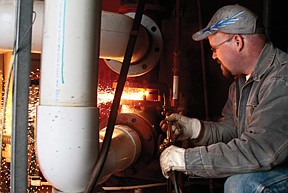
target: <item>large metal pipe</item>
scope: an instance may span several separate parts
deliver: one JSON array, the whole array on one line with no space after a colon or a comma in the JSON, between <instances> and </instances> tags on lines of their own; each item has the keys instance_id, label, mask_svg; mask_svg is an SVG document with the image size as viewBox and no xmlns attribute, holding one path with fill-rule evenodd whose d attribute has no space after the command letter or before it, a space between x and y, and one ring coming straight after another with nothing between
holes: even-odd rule
<instances>
[{"instance_id":1,"label":"large metal pipe","mask_svg":"<svg viewBox=\"0 0 288 193\"><path fill-rule=\"evenodd\" d=\"M31 51L31 32L32 18L33 0L17 0L16 29L16 38L15 45L14 54L17 53L14 58L13 75L14 80L13 83L13 100L12 104L13 108L12 121L12 128L11 145L13 154L11 156L11 178L10 182L11 188L11 192L25 192L27 187L27 175L28 159L28 153L27 149L28 141L27 137L28 133L27 129L22 128L28 128L28 106L29 88L30 82L29 75L30 71ZM1 139L2 137L2 131L1 133ZM9 81L7 85L9 85ZM2 141L1 146L2 148Z\"/></svg>"},{"instance_id":2,"label":"large metal pipe","mask_svg":"<svg viewBox=\"0 0 288 193\"><path fill-rule=\"evenodd\" d=\"M142 149L141 140L136 131L132 128L127 125L115 125L114 131L112 136L108 154L99 179L100 179L98 183L100 184L104 182L113 174L118 171L123 171L137 161ZM100 129L100 148L102 145L107 128Z\"/></svg>"}]
</instances>

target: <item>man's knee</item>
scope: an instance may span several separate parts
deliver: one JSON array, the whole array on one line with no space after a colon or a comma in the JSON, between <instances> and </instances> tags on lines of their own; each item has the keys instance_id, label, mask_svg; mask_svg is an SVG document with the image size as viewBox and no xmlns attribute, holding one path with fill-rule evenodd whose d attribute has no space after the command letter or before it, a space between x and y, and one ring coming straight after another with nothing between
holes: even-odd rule
<instances>
[{"instance_id":1,"label":"man's knee","mask_svg":"<svg viewBox=\"0 0 288 193\"><path fill-rule=\"evenodd\" d=\"M227 193L243 193L248 192L248 188L250 192L248 193L251 193L251 189L246 186L250 186L247 183L247 176L239 174L237 175L230 176L229 179L228 177L224 185L224 192Z\"/></svg>"},{"instance_id":2,"label":"man's knee","mask_svg":"<svg viewBox=\"0 0 288 193\"><path fill-rule=\"evenodd\" d=\"M258 172L253 173L239 174L231 176L227 179L224 185L224 192L227 193L256 193L273 192L286 193L288 189L288 172L287 168L276 168L276 169L268 171Z\"/></svg>"}]
</instances>

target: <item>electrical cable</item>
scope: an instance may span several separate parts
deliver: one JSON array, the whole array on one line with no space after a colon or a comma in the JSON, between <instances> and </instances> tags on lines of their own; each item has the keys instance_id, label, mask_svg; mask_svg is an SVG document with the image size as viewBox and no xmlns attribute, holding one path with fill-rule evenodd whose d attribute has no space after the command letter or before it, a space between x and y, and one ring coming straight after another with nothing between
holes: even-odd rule
<instances>
[{"instance_id":1,"label":"electrical cable","mask_svg":"<svg viewBox=\"0 0 288 193\"><path fill-rule=\"evenodd\" d=\"M108 152L110 145L113 132L118 112L121 97L125 84L129 68L135 45L137 37L140 27L145 5L145 0L139 0L138 3L136 12L129 38L122 65L114 97L108 121L105 135L100 153L95 166L94 166L91 177L85 189L84 193L91 193L98 181L104 165Z\"/></svg>"}]
</instances>

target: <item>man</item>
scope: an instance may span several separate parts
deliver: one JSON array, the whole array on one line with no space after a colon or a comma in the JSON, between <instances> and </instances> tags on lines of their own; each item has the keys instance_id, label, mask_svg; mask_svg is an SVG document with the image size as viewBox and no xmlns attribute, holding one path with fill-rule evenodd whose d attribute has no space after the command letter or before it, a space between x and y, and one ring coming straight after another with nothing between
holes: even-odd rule
<instances>
[{"instance_id":1,"label":"man","mask_svg":"<svg viewBox=\"0 0 288 193\"><path fill-rule=\"evenodd\" d=\"M221 8L214 14L207 27L194 34L192 38L196 41L208 38L212 52L212 57L220 66L224 76L232 76L236 79L230 86L228 98L222 112L223 117L217 122L201 121L195 118L190 118L177 114L170 115L165 120L172 123L172 129L176 141L192 140L197 147L186 149L174 146L170 146L161 153L160 162L163 175L168 178L168 173L172 170L182 172L189 175L212 178L228 177L224 185L224 193L288 192L288 63L288 54L276 48L266 38L264 31L256 15L246 8L239 5L229 5ZM163 129L168 124L160 124Z\"/></svg>"}]
</instances>

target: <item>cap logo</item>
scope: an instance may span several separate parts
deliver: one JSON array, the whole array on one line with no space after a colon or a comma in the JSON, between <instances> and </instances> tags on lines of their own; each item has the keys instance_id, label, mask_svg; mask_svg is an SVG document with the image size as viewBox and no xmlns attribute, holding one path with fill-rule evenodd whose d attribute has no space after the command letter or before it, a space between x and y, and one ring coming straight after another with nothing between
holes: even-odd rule
<instances>
[{"instance_id":1,"label":"cap logo","mask_svg":"<svg viewBox=\"0 0 288 193\"><path fill-rule=\"evenodd\" d=\"M202 32L204 33L208 33L212 34L213 31L218 31L219 29L219 28L228 26L233 24L241 18L239 16L245 12L243 11L241 11L230 18L223 20L218 21L217 23L211 26Z\"/></svg>"}]
</instances>

